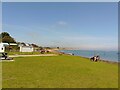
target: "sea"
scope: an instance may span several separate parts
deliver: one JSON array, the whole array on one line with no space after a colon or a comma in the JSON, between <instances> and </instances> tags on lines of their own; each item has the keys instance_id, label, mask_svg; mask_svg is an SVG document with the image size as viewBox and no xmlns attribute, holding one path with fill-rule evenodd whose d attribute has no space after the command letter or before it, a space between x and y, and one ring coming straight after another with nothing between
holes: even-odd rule
<instances>
[{"instance_id":1,"label":"sea","mask_svg":"<svg viewBox=\"0 0 120 90\"><path fill-rule=\"evenodd\" d=\"M61 52L73 54L76 56L80 56L89 58L95 56L95 55L99 55L101 60L111 61L115 62L119 62L119 58L118 57L120 56L120 52L119 54L118 51L107 51L93 50L59 50L59 52Z\"/></svg>"}]
</instances>

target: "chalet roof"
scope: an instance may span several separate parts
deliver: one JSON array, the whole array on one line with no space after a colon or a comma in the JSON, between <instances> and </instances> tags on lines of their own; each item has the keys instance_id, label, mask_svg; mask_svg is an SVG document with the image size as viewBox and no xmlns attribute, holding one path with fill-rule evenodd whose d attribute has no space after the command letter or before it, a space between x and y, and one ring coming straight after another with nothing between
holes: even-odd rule
<instances>
[{"instance_id":1,"label":"chalet roof","mask_svg":"<svg viewBox=\"0 0 120 90\"><path fill-rule=\"evenodd\" d=\"M20 43L19 46L26 47L33 47L31 44L27 43Z\"/></svg>"},{"instance_id":2,"label":"chalet roof","mask_svg":"<svg viewBox=\"0 0 120 90\"><path fill-rule=\"evenodd\" d=\"M10 44L6 43L0 43L0 45L1 45L5 46Z\"/></svg>"},{"instance_id":3,"label":"chalet roof","mask_svg":"<svg viewBox=\"0 0 120 90\"><path fill-rule=\"evenodd\" d=\"M31 44L33 47L38 48L39 46L35 44Z\"/></svg>"},{"instance_id":4,"label":"chalet roof","mask_svg":"<svg viewBox=\"0 0 120 90\"><path fill-rule=\"evenodd\" d=\"M2 45L18 45L15 43L8 43L10 44L6 43L0 43Z\"/></svg>"}]
</instances>

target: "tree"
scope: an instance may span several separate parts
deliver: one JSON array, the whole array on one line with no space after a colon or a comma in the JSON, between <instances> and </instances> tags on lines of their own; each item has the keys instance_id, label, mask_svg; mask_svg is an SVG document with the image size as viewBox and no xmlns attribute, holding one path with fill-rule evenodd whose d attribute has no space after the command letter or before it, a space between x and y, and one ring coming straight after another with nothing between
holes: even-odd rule
<instances>
[{"instance_id":1,"label":"tree","mask_svg":"<svg viewBox=\"0 0 120 90\"><path fill-rule=\"evenodd\" d=\"M14 39L13 38L9 36L6 36L2 38L2 42L7 43L16 43Z\"/></svg>"},{"instance_id":2,"label":"tree","mask_svg":"<svg viewBox=\"0 0 120 90\"><path fill-rule=\"evenodd\" d=\"M14 38L11 37L9 33L5 32L2 32L0 35L0 39L2 39L2 42L5 43L16 43L16 40L15 42Z\"/></svg>"},{"instance_id":3,"label":"tree","mask_svg":"<svg viewBox=\"0 0 120 90\"><path fill-rule=\"evenodd\" d=\"M0 42L2 42L2 38L0 38Z\"/></svg>"},{"instance_id":4,"label":"tree","mask_svg":"<svg viewBox=\"0 0 120 90\"><path fill-rule=\"evenodd\" d=\"M6 36L10 36L10 34L6 32L2 32L0 35L1 39L2 38Z\"/></svg>"}]
</instances>

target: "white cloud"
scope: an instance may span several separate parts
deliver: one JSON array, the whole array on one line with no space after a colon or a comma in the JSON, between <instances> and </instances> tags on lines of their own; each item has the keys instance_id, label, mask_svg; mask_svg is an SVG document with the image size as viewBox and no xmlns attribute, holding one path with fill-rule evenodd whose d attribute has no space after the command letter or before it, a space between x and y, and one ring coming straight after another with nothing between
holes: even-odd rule
<instances>
[{"instance_id":1,"label":"white cloud","mask_svg":"<svg viewBox=\"0 0 120 90\"><path fill-rule=\"evenodd\" d=\"M65 21L59 21L55 22L52 26L51 24L51 29L56 30L64 30L65 28L65 31L68 27L68 23Z\"/></svg>"},{"instance_id":2,"label":"white cloud","mask_svg":"<svg viewBox=\"0 0 120 90\"><path fill-rule=\"evenodd\" d=\"M67 22L63 21L60 21L56 23L59 25L67 25Z\"/></svg>"}]
</instances>

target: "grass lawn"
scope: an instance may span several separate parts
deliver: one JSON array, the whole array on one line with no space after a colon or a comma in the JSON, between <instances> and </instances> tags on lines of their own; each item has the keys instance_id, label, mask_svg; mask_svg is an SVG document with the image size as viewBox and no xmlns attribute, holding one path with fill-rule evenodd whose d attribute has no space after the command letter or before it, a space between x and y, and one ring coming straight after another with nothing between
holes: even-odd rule
<instances>
[{"instance_id":1,"label":"grass lawn","mask_svg":"<svg viewBox=\"0 0 120 90\"><path fill-rule=\"evenodd\" d=\"M80 57L76 56L66 56L62 56L41 57L24 57L14 58L15 61L13 62L2 62L3 78L2 85L3 83L3 88L118 88L118 65L104 62L92 62L85 58Z\"/></svg>"},{"instance_id":2,"label":"grass lawn","mask_svg":"<svg viewBox=\"0 0 120 90\"><path fill-rule=\"evenodd\" d=\"M15 54L20 55L37 55L42 53L39 52L7 52L9 56L10 55L17 55ZM45 51L45 54L54 54L51 52L46 53Z\"/></svg>"}]
</instances>

